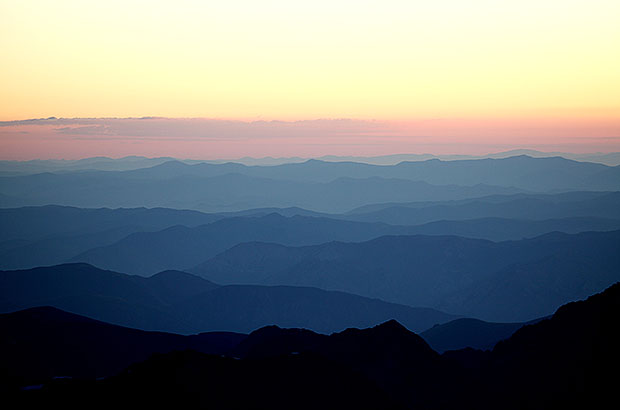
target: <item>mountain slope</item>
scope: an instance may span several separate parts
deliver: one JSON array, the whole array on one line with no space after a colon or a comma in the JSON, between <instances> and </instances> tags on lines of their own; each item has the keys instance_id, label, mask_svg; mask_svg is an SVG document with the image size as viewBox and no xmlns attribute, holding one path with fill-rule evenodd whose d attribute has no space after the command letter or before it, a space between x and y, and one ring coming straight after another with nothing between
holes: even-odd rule
<instances>
[{"instance_id":1,"label":"mountain slope","mask_svg":"<svg viewBox=\"0 0 620 410\"><path fill-rule=\"evenodd\" d=\"M112 244L135 232L157 231L172 226L180 224L191 227L209 223L221 218L215 215L191 211L158 208L110 209L105 208L87 209L49 205L51 206L17 208L13 209L0 209L0 269L19 269L63 263L76 255L91 249Z\"/></svg>"},{"instance_id":2,"label":"mountain slope","mask_svg":"<svg viewBox=\"0 0 620 410\"><path fill-rule=\"evenodd\" d=\"M561 408L604 408L615 399L616 380L613 375L620 364L619 338L617 330L617 319L620 312L620 284L615 284L601 293L590 297L586 300L563 305L550 319L520 329L511 337L494 348L490 360L484 369L484 379L489 383L491 394L491 404L505 403L505 397L520 394L519 401L510 403L512 408Z\"/></svg>"},{"instance_id":3,"label":"mountain slope","mask_svg":"<svg viewBox=\"0 0 620 410\"><path fill-rule=\"evenodd\" d=\"M363 178L341 177L328 182L293 181L283 179L274 179L230 173L209 177L183 174L178 176L161 169L161 175L147 176L134 175L129 172L88 172L61 174L43 174L9 177L0 177L0 206L7 207L54 204L83 207L162 207L213 212L225 212L255 208L274 207L299 207L324 212L343 212L355 207L376 202L461 199L494 194L509 194L523 191L511 187L439 185L405 179L373 177Z\"/></svg>"},{"instance_id":4,"label":"mountain slope","mask_svg":"<svg viewBox=\"0 0 620 410\"><path fill-rule=\"evenodd\" d=\"M590 231L610 231L620 229L620 220L603 218L587 217L575 217L571 218L532 220L501 218L484 218L456 221L445 220L430 222L426 224L413 226L407 230L408 234L433 235L450 235L499 241L515 240L527 238L531 238L552 232L575 233Z\"/></svg>"},{"instance_id":5,"label":"mountain slope","mask_svg":"<svg viewBox=\"0 0 620 410\"><path fill-rule=\"evenodd\" d=\"M183 336L169 333L149 332L117 326L69 313L50 307L39 307L8 314L0 314L0 353L2 365L2 379L16 385L63 376L82 378L94 378L115 375L130 365L147 359L154 353L165 353L177 350L192 349L203 353L222 354L236 346L246 336L242 334L216 332L190 336Z\"/></svg>"},{"instance_id":6,"label":"mountain slope","mask_svg":"<svg viewBox=\"0 0 620 410\"><path fill-rule=\"evenodd\" d=\"M237 217L224 219L210 224L192 228L177 226L153 233L135 233L109 246L92 249L72 258L72 262L85 262L104 268L147 275L166 269L184 269L195 265L242 242L251 241L270 241L293 245L303 245L318 244L334 240L353 241L367 240L381 235L406 233L408 228L399 227L382 224L373 224L338 220L334 219L297 216L287 218L275 213L259 217Z\"/></svg>"},{"instance_id":7,"label":"mountain slope","mask_svg":"<svg viewBox=\"0 0 620 410\"><path fill-rule=\"evenodd\" d=\"M370 222L381 222L398 225L417 225L440 220L463 220L485 218L502 218L536 220L582 217L592 217L620 220L620 192L569 192L560 194L544 195L521 194L515 195L498 195L458 201L428 202L398 203L374 204L355 209L347 213L346 219Z\"/></svg>"},{"instance_id":8,"label":"mountain slope","mask_svg":"<svg viewBox=\"0 0 620 410\"><path fill-rule=\"evenodd\" d=\"M9 312L37 306L50 306L111 323L146 330L155 330L187 334L219 330L246 332L271 324L294 327L305 327L321 332L337 331L353 326L369 326L379 321L396 318L413 330L420 331L438 323L444 323L457 317L431 309L414 308L348 294L300 287L226 286L221 287L201 278L183 272L167 271L148 278L101 270L87 264L68 264L20 271L0 271L0 312Z\"/></svg>"},{"instance_id":9,"label":"mountain slope","mask_svg":"<svg viewBox=\"0 0 620 410\"><path fill-rule=\"evenodd\" d=\"M527 321L550 314L561 304L580 299L601 290L620 279L620 231L606 232L589 232L571 235L557 233L526 240L495 243L488 241L446 236L387 236L360 243L346 243L334 242L315 246L289 247L273 244L250 243L238 245L189 271L222 284L250 284L308 286L342 291L414 306L429 306L445 311L496 322Z\"/></svg>"},{"instance_id":10,"label":"mountain slope","mask_svg":"<svg viewBox=\"0 0 620 410\"><path fill-rule=\"evenodd\" d=\"M149 279L101 270L86 264L67 264L19 271L0 271L0 312L9 312L37 306L52 306L63 310L120 325L148 330L162 330L180 333L196 333L191 325L166 305L161 295L149 289ZM195 292L202 292L212 288L213 284L203 280L200 287L192 280L191 285ZM175 284L179 287L187 287L183 282L186 276L180 276Z\"/></svg>"},{"instance_id":11,"label":"mountain slope","mask_svg":"<svg viewBox=\"0 0 620 410\"><path fill-rule=\"evenodd\" d=\"M229 285L193 297L178 306L177 310L182 316L202 329L248 332L270 324L286 327L300 327L323 333L331 333L349 327L363 328L395 318L412 331L419 332L438 323L445 323L455 317L432 309L411 307L345 293L304 287L274 286Z\"/></svg>"},{"instance_id":12,"label":"mountain slope","mask_svg":"<svg viewBox=\"0 0 620 410\"><path fill-rule=\"evenodd\" d=\"M468 318L462 318L443 324L435 326L419 334L435 351L442 353L448 350L457 350L466 348L470 348L484 350L490 350L500 341L508 338L517 330L525 325L525 323L499 323L485 322L480 320Z\"/></svg>"},{"instance_id":13,"label":"mountain slope","mask_svg":"<svg viewBox=\"0 0 620 410\"><path fill-rule=\"evenodd\" d=\"M175 225L196 226L212 222L220 218L217 216L194 211L158 208L149 209L145 208L122 209L92 208L78 208L66 206L48 205L47 206L0 209L0 242L13 239L32 240L39 240L55 236L82 235L108 231L116 229L139 228L143 230L158 230Z\"/></svg>"}]
</instances>

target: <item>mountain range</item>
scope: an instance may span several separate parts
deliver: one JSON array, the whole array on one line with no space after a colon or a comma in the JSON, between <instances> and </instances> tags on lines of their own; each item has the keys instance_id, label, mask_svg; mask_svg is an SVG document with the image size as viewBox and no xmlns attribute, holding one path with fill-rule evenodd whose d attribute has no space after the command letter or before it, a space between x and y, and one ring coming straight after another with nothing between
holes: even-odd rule
<instances>
[{"instance_id":1,"label":"mountain range","mask_svg":"<svg viewBox=\"0 0 620 410\"><path fill-rule=\"evenodd\" d=\"M153 167L124 171L81 171L0 177L0 205L4 207L53 204L86 207L132 207L139 206L181 208L208 211L227 211L263 207L285 207L296 206L322 212L345 212L352 208L374 203L463 199L495 194L507 194L529 191L544 192L576 190L620 191L620 167L568 160L560 157L548 158L532 158L525 155L500 159L483 159L479 160L403 162L396 165L382 166L349 162L330 162L311 160L301 163L266 166L248 166L232 163L216 164L202 163L191 165L176 161L169 161Z\"/></svg>"},{"instance_id":2,"label":"mountain range","mask_svg":"<svg viewBox=\"0 0 620 410\"><path fill-rule=\"evenodd\" d=\"M151 158L140 156L128 156L123 158L93 157L76 160L40 160L18 161L6 160L0 161L0 173L7 175L13 175L60 171L96 170L119 171L143 168L174 160L189 164L206 163L218 164L223 163L237 163L249 166L257 165L262 166L269 166L304 162L312 158L290 157L283 157L277 158L271 157L257 158L247 157L232 159L199 160L183 159L177 159L170 157ZM354 162L378 165L395 165L401 162L410 161L423 161L431 159L437 159L445 161L455 160L498 159L522 155L526 155L535 158L558 157L576 161L599 163L610 166L620 165L620 153L595 153L579 154L563 152L544 152L528 149L516 149L512 150L484 155L445 155L423 154L397 154L367 157L359 156L343 156L329 155L313 158L314 159L329 162Z\"/></svg>"},{"instance_id":3,"label":"mountain range","mask_svg":"<svg viewBox=\"0 0 620 410\"><path fill-rule=\"evenodd\" d=\"M278 158L203 161L137 157L47 161L0 161L0 389L4 402L27 408L263 408L508 409L601 408L615 401L615 372L620 362L616 324L620 306L620 167L617 154L561 155L519 150L477 157L466 156L400 155L369 158L326 157L318 159Z\"/></svg>"},{"instance_id":4,"label":"mountain range","mask_svg":"<svg viewBox=\"0 0 620 410\"><path fill-rule=\"evenodd\" d=\"M401 234L407 232L407 228L387 225L380 223L365 223L332 219L297 216L287 218L275 213L259 217L236 217L223 219L210 224L192 228L181 226L174 226L158 232L143 232L132 234L121 240L105 247L91 249L72 258L73 262L84 262L109 269L146 275L167 269L185 269L198 264L240 243L248 241L268 241L296 245L319 244L333 240L354 241L366 240L387 234Z\"/></svg>"},{"instance_id":5,"label":"mountain range","mask_svg":"<svg viewBox=\"0 0 620 410\"><path fill-rule=\"evenodd\" d=\"M372 215L383 214L384 208L369 213L321 214L299 208L265 208L214 214L160 208L98 209L51 206L0 209L0 269L20 269L58 264L70 261L88 262L104 268L148 275L167 269L185 269L244 241L268 241L288 245L311 245L336 240L358 242L389 234L453 235L497 241L528 238L555 231L569 233L620 229L620 196L603 193L575 193L548 196L533 206L520 207L524 198L501 197L484 197L474 201L455 204L451 202L404 204L403 216L421 219L436 219L430 222L416 226L390 226L380 222L361 222L354 219L373 219ZM494 207L495 213L511 216L448 220L443 217L468 217L467 210L475 210L479 214ZM565 217L547 219L527 219L554 215ZM550 205L547 214L540 213L546 204ZM604 219L593 215L608 215Z\"/></svg>"}]
</instances>

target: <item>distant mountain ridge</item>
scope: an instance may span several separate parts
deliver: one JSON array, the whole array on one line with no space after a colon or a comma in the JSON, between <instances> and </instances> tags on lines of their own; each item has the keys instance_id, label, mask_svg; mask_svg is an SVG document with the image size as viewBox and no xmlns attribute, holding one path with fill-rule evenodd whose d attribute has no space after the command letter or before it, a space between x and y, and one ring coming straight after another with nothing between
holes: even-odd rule
<instances>
[{"instance_id":1,"label":"distant mountain ridge","mask_svg":"<svg viewBox=\"0 0 620 410\"><path fill-rule=\"evenodd\" d=\"M128 170L151 166L171 160L175 160L190 164L195 163L237 163L249 166L257 165L268 166L304 162L312 158L291 157L277 158L270 157L258 158L249 157L230 159L195 160L182 159L167 157L151 158L140 156L129 156L121 158L93 157L76 160L58 160L0 161L0 173L24 174L46 172L57 170ZM356 162L377 165L394 165L404 161L423 161L431 159L439 159L443 161L458 160L466 160L492 158L497 159L521 155L525 155L537 158L554 157L561 157L572 160L599 163L610 166L620 165L620 152L579 154L563 152L544 152L528 149L516 149L507 151L482 155L445 155L423 154L397 154L367 157L359 156L343 156L329 155L313 158L318 160L330 162Z\"/></svg>"},{"instance_id":2,"label":"distant mountain ridge","mask_svg":"<svg viewBox=\"0 0 620 410\"><path fill-rule=\"evenodd\" d=\"M420 162L402 162L396 165L382 166L350 162L329 162L314 160L298 163L269 166L249 166L231 163L217 164L201 163L190 165L177 161L166 162L153 167L126 171L86 171L53 174L49 173L0 177L0 207L54 204L86 207L93 206L124 207L140 206L182 208L209 211L226 211L265 207L285 207L296 206L322 212L344 212L352 208L374 203L462 199L495 194L507 194L531 191L552 192L576 190L620 191L620 167L568 160L560 157L542 158L515 156L510 158L448 161L432 160Z\"/></svg>"},{"instance_id":3,"label":"distant mountain ridge","mask_svg":"<svg viewBox=\"0 0 620 410\"><path fill-rule=\"evenodd\" d=\"M382 222L397 225L417 225L439 220L463 220L485 218L504 218L538 220L561 218L590 217L620 219L620 192L568 192L557 194L524 194L491 196L455 201L372 204L352 210L345 215L345 219L370 222Z\"/></svg>"},{"instance_id":4,"label":"distant mountain ridge","mask_svg":"<svg viewBox=\"0 0 620 410\"><path fill-rule=\"evenodd\" d=\"M148 209L143 207L130 209L82 208L52 205L38 207L27 207L7 209L0 209L0 241L15 239L33 240L42 239L55 235L67 235L86 234L130 227L139 227L144 230L159 230L173 225L196 226L212 222L221 217L190 210L182 210L159 208Z\"/></svg>"},{"instance_id":5,"label":"distant mountain ridge","mask_svg":"<svg viewBox=\"0 0 620 410\"><path fill-rule=\"evenodd\" d=\"M412 201L426 199L440 200L470 198L484 195L523 192L516 188L479 185L470 187L453 185L439 186L420 181L404 179L374 177L362 178L339 177L329 182L295 181L284 179L273 179L232 173L210 176L187 174L183 172L175 176L167 164L165 168L140 170L148 175L137 175L126 172L92 172L61 174L41 174L11 177L0 177L0 207L34 206L52 204L82 207L161 207L216 212L236 211L255 208L296 206L321 212L342 212L365 204L389 201ZM152 171L156 176L148 176Z\"/></svg>"},{"instance_id":6,"label":"distant mountain ridge","mask_svg":"<svg viewBox=\"0 0 620 410\"><path fill-rule=\"evenodd\" d=\"M609 189L618 190L618 184L612 179L603 179L610 171L617 176L620 171L619 167L611 167L601 164L574 161L560 157L535 158L525 155L518 155L499 159L492 158L443 161L436 159L421 161L404 161L394 165L376 165L354 162L330 162L311 159L304 162L269 166L248 166L236 163L213 164L209 163L187 164L180 161L169 161L152 167L122 172L111 173L111 175L122 175L132 178L170 178L185 176L215 177L233 173L257 178L280 179L292 181L330 182L340 178L365 179L375 177L387 179L404 179L414 181L420 181L435 185L447 185L452 184L464 186L482 185L512 187L524 190L542 191L553 190L574 190L581 187L592 191L592 183L598 189ZM611 184L606 188L602 188L603 184Z\"/></svg>"}]
</instances>

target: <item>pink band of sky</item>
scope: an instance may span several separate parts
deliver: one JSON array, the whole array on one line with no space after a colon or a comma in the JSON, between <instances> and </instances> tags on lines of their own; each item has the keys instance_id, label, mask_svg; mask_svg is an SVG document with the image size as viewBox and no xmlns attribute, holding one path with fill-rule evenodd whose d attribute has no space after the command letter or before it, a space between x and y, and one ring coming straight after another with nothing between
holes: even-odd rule
<instances>
[{"instance_id":1,"label":"pink band of sky","mask_svg":"<svg viewBox=\"0 0 620 410\"><path fill-rule=\"evenodd\" d=\"M620 121L613 119L491 119L434 119L404 122L329 119L302 121L243 121L208 119L135 118L112 119L48 119L0 122L0 156L6 160L52 159L74 159L95 156L121 157L131 155L156 156L172 156L180 158L211 159L250 157L284 157L291 156L312 157L326 155L348 155L369 156L402 153L465 154L479 155L504 150L523 148L580 153L620 151Z\"/></svg>"}]
</instances>

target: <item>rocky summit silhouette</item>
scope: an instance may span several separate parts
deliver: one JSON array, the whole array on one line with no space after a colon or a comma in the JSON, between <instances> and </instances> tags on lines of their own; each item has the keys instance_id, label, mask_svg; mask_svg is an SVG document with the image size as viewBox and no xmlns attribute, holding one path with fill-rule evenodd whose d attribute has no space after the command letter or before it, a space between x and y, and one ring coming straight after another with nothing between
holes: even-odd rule
<instances>
[{"instance_id":1,"label":"rocky summit silhouette","mask_svg":"<svg viewBox=\"0 0 620 410\"><path fill-rule=\"evenodd\" d=\"M101 380L87 379L58 379L45 381L38 385L7 392L9 398L16 398L26 405L62 405L66 408L77 408L93 397L99 398L92 406L102 408L114 405L125 409L135 406L190 406L198 408L340 408L353 406L357 408L496 409L603 408L615 399L615 372L620 361L617 319L620 309L620 283L586 300L564 305L551 317L523 327L491 351L465 349L439 354L431 349L422 338L406 329L394 320L366 329L350 329L329 335L321 335L307 330L267 327L253 332L222 356L186 350L154 355L145 361L134 364L116 375ZM43 346L47 340L38 337L35 342ZM14 315L11 320L20 320L19 315ZM85 322L76 320L77 327Z\"/></svg>"}]
</instances>

